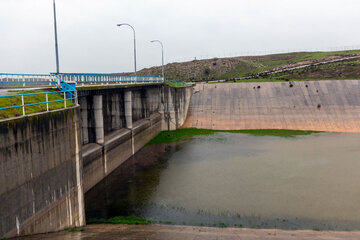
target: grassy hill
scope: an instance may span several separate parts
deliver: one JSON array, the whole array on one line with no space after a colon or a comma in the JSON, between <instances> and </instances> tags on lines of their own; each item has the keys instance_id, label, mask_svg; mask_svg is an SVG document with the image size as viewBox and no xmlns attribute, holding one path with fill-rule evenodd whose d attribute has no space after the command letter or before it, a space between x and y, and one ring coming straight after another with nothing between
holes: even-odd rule
<instances>
[{"instance_id":1,"label":"grassy hill","mask_svg":"<svg viewBox=\"0 0 360 240\"><path fill-rule=\"evenodd\" d=\"M197 81L217 80L237 78L262 73L271 70L278 70L289 67L298 66L352 56L360 56L360 50L352 50L350 51L326 52L304 52L268 55L262 56L236 57L230 58L218 58L202 60L194 60L189 62L173 63L165 65L165 77L174 80ZM263 78L263 80L305 79L349 79L360 78L360 61L358 59L341 62L325 64L276 74L272 74ZM143 69L137 73L140 75L150 75L154 76L161 75L161 66Z\"/></svg>"}]
</instances>

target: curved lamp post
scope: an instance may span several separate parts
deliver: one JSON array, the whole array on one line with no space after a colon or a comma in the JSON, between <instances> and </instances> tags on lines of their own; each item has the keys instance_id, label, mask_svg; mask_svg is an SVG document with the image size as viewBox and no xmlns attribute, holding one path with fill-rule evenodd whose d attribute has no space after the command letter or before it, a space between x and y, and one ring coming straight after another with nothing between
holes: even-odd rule
<instances>
[{"instance_id":1,"label":"curved lamp post","mask_svg":"<svg viewBox=\"0 0 360 240\"><path fill-rule=\"evenodd\" d=\"M135 70L134 72L135 76L137 75L136 66L136 41L135 30L130 24L124 23L120 23L122 24L117 24L118 27L125 25L131 27L133 31L134 37L134 66Z\"/></svg>"},{"instance_id":2,"label":"curved lamp post","mask_svg":"<svg viewBox=\"0 0 360 240\"><path fill-rule=\"evenodd\" d=\"M165 81L164 72L164 58L163 49L163 45L161 41L157 40L153 40L149 42L153 43L156 42L160 43L162 52L162 73L163 81Z\"/></svg>"}]
</instances>

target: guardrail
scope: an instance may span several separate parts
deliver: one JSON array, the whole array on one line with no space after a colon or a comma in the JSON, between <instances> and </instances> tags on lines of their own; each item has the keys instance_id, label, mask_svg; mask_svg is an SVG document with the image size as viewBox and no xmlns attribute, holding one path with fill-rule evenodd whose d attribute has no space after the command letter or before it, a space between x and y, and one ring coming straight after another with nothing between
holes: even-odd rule
<instances>
[{"instance_id":1,"label":"guardrail","mask_svg":"<svg viewBox=\"0 0 360 240\"><path fill-rule=\"evenodd\" d=\"M55 74L57 73L43 74L18 74L0 73L0 87L20 87L43 86L49 86L53 85L57 86L61 86L61 82L63 81L67 83L74 83L78 86L93 85L101 84L99 85L110 84L135 84L158 83L163 83L163 77L145 76L122 75L108 74L97 74L75 73L63 73Z\"/></svg>"},{"instance_id":2,"label":"guardrail","mask_svg":"<svg viewBox=\"0 0 360 240\"><path fill-rule=\"evenodd\" d=\"M20 87L41 86L50 86L53 84L57 84L59 83L58 79L54 76L50 74L18 74L0 73L0 87Z\"/></svg>"},{"instance_id":3,"label":"guardrail","mask_svg":"<svg viewBox=\"0 0 360 240\"><path fill-rule=\"evenodd\" d=\"M93 85L102 84L100 85L115 84L133 84L156 83L163 83L163 77L145 76L124 75L106 74L97 74L77 73L60 73L56 75L66 82L71 83L76 83L77 86ZM53 75L56 73L52 73Z\"/></svg>"},{"instance_id":4,"label":"guardrail","mask_svg":"<svg viewBox=\"0 0 360 240\"><path fill-rule=\"evenodd\" d=\"M62 108L67 108L67 101L73 101L73 99L76 105L77 103L77 92L72 93L64 91L52 91L50 92L46 92L28 93L20 94L6 95L2 95L0 96L0 100L6 98L19 98L21 99L21 103L20 105L16 105L4 107L0 107L0 111L5 110L17 108L22 108L22 115L24 116L26 115L26 111L25 107L33 106L37 105L46 104L46 111L49 111L49 104L52 103L60 102L64 102L64 107ZM38 95L45 95L45 101L39 102L25 103L25 97L30 96L36 96ZM49 100L49 95L54 94L59 94L59 93L63 95L63 99Z\"/></svg>"},{"instance_id":5,"label":"guardrail","mask_svg":"<svg viewBox=\"0 0 360 240\"><path fill-rule=\"evenodd\" d=\"M57 74L53 73L47 74L16 74L0 73L0 87L31 87L29 86L43 87L56 86L59 91L43 92L30 93L7 95L0 95L0 110L7 110L17 108L22 108L22 115L26 116L26 107L38 105L46 104L46 111L49 111L49 104L64 101L64 108L68 107L66 101L72 101L77 105L77 91L76 87L90 85L116 85L131 84L129 85L143 84L164 83L164 77L122 75L110 74L97 74L75 73L61 73ZM193 85L191 82L183 82L167 80L165 81L169 86L178 87ZM25 98L37 95L45 95L45 101L39 100L36 102L26 103ZM64 97L63 99L49 100L49 94L55 94L58 93L62 94ZM3 101L4 98L18 98L13 101ZM19 98L21 99L21 104L19 104ZM1 102L5 102L6 104L1 104ZM41 111L45 111L42 108Z\"/></svg>"}]
</instances>

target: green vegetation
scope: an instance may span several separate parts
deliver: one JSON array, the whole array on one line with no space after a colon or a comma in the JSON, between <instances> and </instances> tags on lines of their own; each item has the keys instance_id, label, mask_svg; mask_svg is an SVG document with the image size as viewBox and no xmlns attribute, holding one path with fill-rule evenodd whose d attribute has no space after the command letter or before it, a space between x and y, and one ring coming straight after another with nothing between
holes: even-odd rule
<instances>
[{"instance_id":1,"label":"green vegetation","mask_svg":"<svg viewBox=\"0 0 360 240\"><path fill-rule=\"evenodd\" d=\"M325 58L331 56L335 56L344 55L342 56L353 54L359 54L360 50L353 50L349 51L329 52L312 52L290 53L282 54L268 55L263 57L255 58L255 62L247 63L247 68L243 67L242 71L233 71L233 73L229 72L221 76L223 80L224 79L242 77L260 73L266 71L279 67L290 64L295 64L301 62L315 60ZM338 63L334 63L335 65Z\"/></svg>"},{"instance_id":2,"label":"green vegetation","mask_svg":"<svg viewBox=\"0 0 360 240\"><path fill-rule=\"evenodd\" d=\"M292 53L276 54L261 56L238 57L228 58L217 58L201 60L197 60L186 62L166 64L165 69L168 79L184 81L205 81L237 78L256 74L280 67L283 67L290 64L294 64L306 61L314 62L320 59L331 59L332 56L343 57L350 56L356 54L360 54L360 50L353 50L349 51L325 52L302 52ZM154 68L144 69L139 72L143 75L157 75L161 74L161 67L152 67ZM332 68L333 71L323 76L314 77L314 79L331 78L339 78L338 70L336 68ZM360 72L352 72L353 77L357 77L360 78ZM336 66L336 62L335 65L330 65L330 67ZM345 68L342 72L346 73Z\"/></svg>"},{"instance_id":3,"label":"green vegetation","mask_svg":"<svg viewBox=\"0 0 360 240\"><path fill-rule=\"evenodd\" d=\"M168 86L178 88L190 86L194 85L194 84L183 82L166 82L166 83Z\"/></svg>"},{"instance_id":4,"label":"green vegetation","mask_svg":"<svg viewBox=\"0 0 360 240\"><path fill-rule=\"evenodd\" d=\"M63 230L70 232L81 232L85 230L82 228L66 228Z\"/></svg>"},{"instance_id":5,"label":"green vegetation","mask_svg":"<svg viewBox=\"0 0 360 240\"><path fill-rule=\"evenodd\" d=\"M222 228L226 228L227 226L224 222L220 222L222 223L219 223L219 227Z\"/></svg>"},{"instance_id":6,"label":"green vegetation","mask_svg":"<svg viewBox=\"0 0 360 240\"><path fill-rule=\"evenodd\" d=\"M63 100L64 96L54 90L37 90L35 91L26 91L7 94L9 95L34 93L49 92L55 92L48 95L48 101ZM21 97L0 97L0 108L5 107L15 106L22 105ZM21 116L22 114L22 106L17 108L13 108L4 110L0 110L0 119L8 118L12 117ZM40 95L36 95L24 96L24 103L29 104L42 102L46 102L46 97L45 93ZM28 114L47 111L46 104L40 104L38 105L34 105L25 107L25 113ZM49 110L64 108L64 101L49 103ZM67 107L74 106L74 103L68 100L66 102Z\"/></svg>"},{"instance_id":7,"label":"green vegetation","mask_svg":"<svg viewBox=\"0 0 360 240\"><path fill-rule=\"evenodd\" d=\"M360 60L354 59L355 60L350 60L339 62L323 64L315 66L311 66L299 69L290 70L280 73L275 73L255 78L239 80L231 80L220 82L209 82L212 83L221 83L244 82L272 82L295 81L309 81L330 80L353 79L360 79Z\"/></svg>"},{"instance_id":8,"label":"green vegetation","mask_svg":"<svg viewBox=\"0 0 360 240\"><path fill-rule=\"evenodd\" d=\"M151 224L151 221L141 217L131 216L118 216L113 218L105 219L91 218L87 220L87 223L91 224L94 223L101 223L118 224L137 225L146 225Z\"/></svg>"},{"instance_id":9,"label":"green vegetation","mask_svg":"<svg viewBox=\"0 0 360 240\"><path fill-rule=\"evenodd\" d=\"M350 60L339 62L323 64L315 66L310 66L305 68L297 69L280 73L276 73L268 75L263 79L269 78L281 80L289 79L290 80L301 80L308 79L312 80L327 79L331 80L332 79L360 79L360 60L356 59L352 59L354 60Z\"/></svg>"},{"instance_id":10,"label":"green vegetation","mask_svg":"<svg viewBox=\"0 0 360 240\"><path fill-rule=\"evenodd\" d=\"M183 141L186 141L191 139L195 136L205 135L209 135L220 132L237 133L249 134L259 136L266 136L289 137L293 137L299 135L309 135L314 133L318 133L320 132L312 131L289 130L279 129L265 129L243 130L216 130L204 129L189 128L185 129L181 129L170 131L163 131L157 136L146 144L149 145L167 143Z\"/></svg>"}]
</instances>

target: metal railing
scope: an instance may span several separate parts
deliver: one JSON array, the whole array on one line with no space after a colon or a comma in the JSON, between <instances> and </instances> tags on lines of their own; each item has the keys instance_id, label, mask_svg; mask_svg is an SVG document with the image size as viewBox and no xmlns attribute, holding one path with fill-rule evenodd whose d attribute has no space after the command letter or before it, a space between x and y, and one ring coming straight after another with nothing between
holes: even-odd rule
<instances>
[{"instance_id":1,"label":"metal railing","mask_svg":"<svg viewBox=\"0 0 360 240\"><path fill-rule=\"evenodd\" d=\"M63 73L55 74L57 73L45 74L18 74L0 73L0 87L17 87L52 86L50 85L60 86L61 80L68 83L74 83L78 86L90 85L119 84L136 84L159 83L163 83L163 77L145 76L122 75L104 74L97 74L75 73Z\"/></svg>"},{"instance_id":2,"label":"metal railing","mask_svg":"<svg viewBox=\"0 0 360 240\"><path fill-rule=\"evenodd\" d=\"M57 84L59 83L58 79L54 76L50 74L16 74L4 73L0 73L0 87L23 87L46 86L50 86L53 84Z\"/></svg>"},{"instance_id":3,"label":"metal railing","mask_svg":"<svg viewBox=\"0 0 360 240\"><path fill-rule=\"evenodd\" d=\"M49 111L49 104L64 101L64 108L67 108L67 100L72 101L77 105L77 91L76 87L90 85L128 85L145 84L164 83L164 77L142 76L121 75L109 74L97 74L75 73L61 73L57 74L53 73L47 74L16 74L0 73L0 87L6 88L13 87L43 87L56 86L59 91L28 93L21 94L19 93L11 95L0 95L0 105L3 98L14 98L19 97L21 100L21 104L0 107L0 111L17 108L22 108L22 114L26 116L26 107L37 105L46 104L46 111ZM25 103L25 99L29 96L34 96L37 95L45 95L45 101ZM165 82L171 86L178 87L193 85L191 82L182 82L167 80ZM49 101L48 95L58 93L62 94L64 98ZM12 101L5 101L10 105ZM19 98L14 102L19 101ZM42 108L40 111L44 111Z\"/></svg>"},{"instance_id":4,"label":"metal railing","mask_svg":"<svg viewBox=\"0 0 360 240\"><path fill-rule=\"evenodd\" d=\"M49 104L52 103L60 102L64 102L64 108L67 108L67 101L74 101L76 105L77 103L77 92L72 93L63 91L53 91L49 92L45 92L29 93L20 94L6 95L2 95L0 96L0 100L6 98L11 98L18 97L22 100L20 105L16 105L4 107L0 107L0 111L5 110L17 108L22 108L22 115L24 116L26 115L26 111L25 107L33 106L37 105L46 104L46 111L49 111ZM45 101L39 102L27 103L26 105L25 101L25 97L28 96L35 96L37 95L45 95ZM63 94L63 99L49 100L49 95L51 95L52 94Z\"/></svg>"},{"instance_id":5,"label":"metal railing","mask_svg":"<svg viewBox=\"0 0 360 240\"><path fill-rule=\"evenodd\" d=\"M94 85L102 85L115 84L113 85L122 84L135 84L158 83L163 83L163 77L145 76L124 75L106 74L97 74L75 73L59 73L58 76L66 82L71 83L76 83L77 86Z\"/></svg>"}]
</instances>

